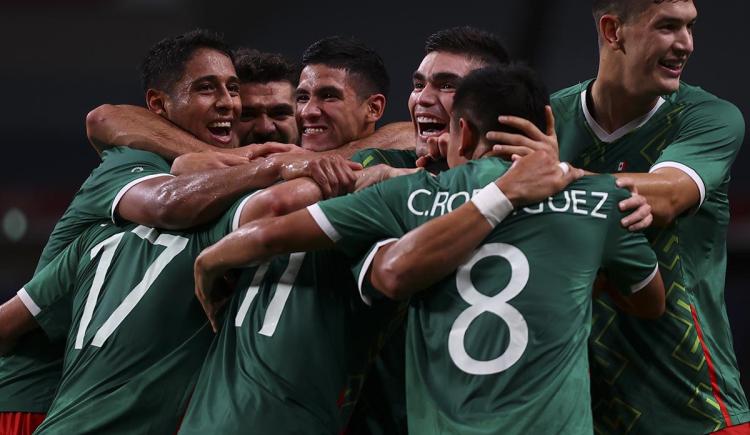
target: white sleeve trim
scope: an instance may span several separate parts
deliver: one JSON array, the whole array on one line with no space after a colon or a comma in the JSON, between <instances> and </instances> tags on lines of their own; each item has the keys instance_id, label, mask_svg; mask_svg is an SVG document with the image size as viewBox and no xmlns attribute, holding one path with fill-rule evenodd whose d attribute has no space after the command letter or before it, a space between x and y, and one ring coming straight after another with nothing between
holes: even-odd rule
<instances>
[{"instance_id":1,"label":"white sleeve trim","mask_svg":"<svg viewBox=\"0 0 750 435\"><path fill-rule=\"evenodd\" d=\"M371 306L372 303L371 298L363 293L363 288L364 280L366 276L367 272L370 268L376 254L380 248L386 245L398 240L397 238L390 238L376 243L367 256L364 261L358 277L358 287L360 296L362 300L366 305Z\"/></svg>"},{"instance_id":2,"label":"white sleeve trim","mask_svg":"<svg viewBox=\"0 0 750 435\"><path fill-rule=\"evenodd\" d=\"M253 193L245 198L240 204L235 212L232 223L231 231L236 231L239 227L240 221L242 213L247 202L254 196L258 194L264 190L264 188Z\"/></svg>"},{"instance_id":3,"label":"white sleeve trim","mask_svg":"<svg viewBox=\"0 0 750 435\"><path fill-rule=\"evenodd\" d=\"M342 237L328 219L325 214L317 203L307 207L308 211L315 221L328 237L334 242L338 242Z\"/></svg>"},{"instance_id":4,"label":"white sleeve trim","mask_svg":"<svg viewBox=\"0 0 750 435\"><path fill-rule=\"evenodd\" d=\"M17 292L17 294L22 302L26 307L31 314L35 317L42 311L37 304L33 300L30 296L25 288L23 288Z\"/></svg>"},{"instance_id":5,"label":"white sleeve trim","mask_svg":"<svg viewBox=\"0 0 750 435\"><path fill-rule=\"evenodd\" d=\"M638 283L631 286L631 294L634 294L646 287L654 278L659 270L658 262L650 274L650 275L642 281Z\"/></svg>"},{"instance_id":6,"label":"white sleeve trim","mask_svg":"<svg viewBox=\"0 0 750 435\"><path fill-rule=\"evenodd\" d=\"M700 193L700 201L697 207L694 207L697 209L701 207L705 199L706 193L706 189L702 179L696 171L689 167L681 163L668 161L656 164L650 168L649 173L652 173L659 169L668 167L680 170L686 174L694 181L698 188Z\"/></svg>"},{"instance_id":7,"label":"white sleeve trim","mask_svg":"<svg viewBox=\"0 0 750 435\"><path fill-rule=\"evenodd\" d=\"M115 222L115 211L119 202L127 191L136 185L147 180L159 177L174 177L174 175L166 173L160 173L158 174L153 174L142 177L132 181L127 184L119 191L115 197L111 207L111 211L110 216L114 224Z\"/></svg>"}]
</instances>

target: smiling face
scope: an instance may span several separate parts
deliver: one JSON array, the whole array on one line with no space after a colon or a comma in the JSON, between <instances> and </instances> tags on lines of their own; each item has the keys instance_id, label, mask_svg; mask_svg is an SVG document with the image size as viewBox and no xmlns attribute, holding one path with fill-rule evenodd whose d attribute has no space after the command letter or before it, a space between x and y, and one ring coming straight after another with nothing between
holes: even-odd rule
<instances>
[{"instance_id":1,"label":"smiling face","mask_svg":"<svg viewBox=\"0 0 750 435\"><path fill-rule=\"evenodd\" d=\"M409 110L416 134L416 149L418 157L426 154L428 150L427 139L450 131L450 115L452 108L454 94L462 78L472 71L485 66L484 62L464 55L445 52L435 52L427 53L413 76L413 90L408 101Z\"/></svg>"},{"instance_id":2,"label":"smiling face","mask_svg":"<svg viewBox=\"0 0 750 435\"><path fill-rule=\"evenodd\" d=\"M306 65L301 73L296 95L296 112L301 128L301 144L303 148L314 151L323 151L340 147L344 144L371 134L374 129L374 122L368 121L368 99L360 98L351 83L349 75L345 69L332 68L318 64Z\"/></svg>"},{"instance_id":3,"label":"smiling face","mask_svg":"<svg viewBox=\"0 0 750 435\"><path fill-rule=\"evenodd\" d=\"M274 81L266 83L241 83L240 88L242 107L241 117L237 125L237 131L241 144L273 142L298 144L299 140L299 132L295 116L294 89L291 83L287 81Z\"/></svg>"},{"instance_id":4,"label":"smiling face","mask_svg":"<svg viewBox=\"0 0 750 435\"><path fill-rule=\"evenodd\" d=\"M147 96L150 108L206 143L220 147L229 148L239 146L238 137L233 128L234 122L238 119L240 111L240 86L231 59L222 52L211 49L202 48L195 51L186 64L182 77L174 83L170 92L161 92L162 105L154 109L151 99Z\"/></svg>"},{"instance_id":5,"label":"smiling face","mask_svg":"<svg viewBox=\"0 0 750 435\"><path fill-rule=\"evenodd\" d=\"M622 45L621 67L626 88L639 95L663 95L677 91L681 74L686 63L693 50L693 26L697 16L695 5L689 0L679 0L675 1L664 1L658 4L650 4L645 10L622 25L621 31Z\"/></svg>"}]
</instances>

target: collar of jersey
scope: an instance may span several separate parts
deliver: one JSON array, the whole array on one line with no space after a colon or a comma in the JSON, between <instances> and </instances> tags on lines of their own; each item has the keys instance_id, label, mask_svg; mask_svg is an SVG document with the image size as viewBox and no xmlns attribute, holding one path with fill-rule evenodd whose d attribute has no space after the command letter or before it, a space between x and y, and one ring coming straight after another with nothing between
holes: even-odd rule
<instances>
[{"instance_id":1,"label":"collar of jersey","mask_svg":"<svg viewBox=\"0 0 750 435\"><path fill-rule=\"evenodd\" d=\"M587 94L588 86L581 93L580 100L583 113L587 123L599 140L606 143L610 143L616 141L632 131L637 129L649 121L665 101L662 97L659 97L655 105L649 112L642 116L635 119L611 133L607 133L597 122L590 113L587 103Z\"/></svg>"}]
</instances>

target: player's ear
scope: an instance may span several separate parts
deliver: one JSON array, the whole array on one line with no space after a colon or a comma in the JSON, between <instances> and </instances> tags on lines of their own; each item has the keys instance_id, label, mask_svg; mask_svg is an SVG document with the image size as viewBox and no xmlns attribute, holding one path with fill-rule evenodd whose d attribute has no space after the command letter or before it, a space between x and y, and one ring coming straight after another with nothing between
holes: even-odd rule
<instances>
[{"instance_id":1,"label":"player's ear","mask_svg":"<svg viewBox=\"0 0 750 435\"><path fill-rule=\"evenodd\" d=\"M459 155L467 159L471 160L479 141L478 135L477 135L469 122L465 118L461 117L458 122L459 132L459 138L460 142L459 147Z\"/></svg>"},{"instance_id":2,"label":"player's ear","mask_svg":"<svg viewBox=\"0 0 750 435\"><path fill-rule=\"evenodd\" d=\"M622 43L622 23L619 17L615 15L605 14L600 19L598 24L599 28L599 33L602 43L614 50L618 50L621 49Z\"/></svg>"},{"instance_id":3,"label":"player's ear","mask_svg":"<svg viewBox=\"0 0 750 435\"><path fill-rule=\"evenodd\" d=\"M161 116L166 116L167 96L161 91L154 89L148 89L146 93L146 105L149 110Z\"/></svg>"},{"instance_id":4,"label":"player's ear","mask_svg":"<svg viewBox=\"0 0 750 435\"><path fill-rule=\"evenodd\" d=\"M367 108L366 119L368 123L374 123L378 121L383 115L386 103L386 99L384 95L380 94L374 94L367 98L366 102Z\"/></svg>"}]
</instances>

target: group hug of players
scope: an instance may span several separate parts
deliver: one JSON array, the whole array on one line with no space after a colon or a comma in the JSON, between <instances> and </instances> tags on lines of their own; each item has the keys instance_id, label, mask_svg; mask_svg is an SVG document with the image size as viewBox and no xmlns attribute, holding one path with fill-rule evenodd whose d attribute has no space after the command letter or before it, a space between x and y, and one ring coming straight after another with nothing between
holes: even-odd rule
<instances>
[{"instance_id":1,"label":"group hug of players","mask_svg":"<svg viewBox=\"0 0 750 435\"><path fill-rule=\"evenodd\" d=\"M495 35L469 27L446 28L428 37L408 103L412 121L374 128L385 109L389 79L380 56L353 38L330 36L307 47L299 69L277 55L228 48L216 34L198 30L158 42L141 64L147 108L103 105L87 116L88 136L103 160L85 181L51 234L33 278L0 311L0 434L403 434L664 434L750 434L748 404L740 384L724 302L729 171L744 137L744 120L735 106L679 79L693 48L692 29L697 13L692 0L658 1L597 0L593 6L601 57L596 77L550 95L532 70L512 62Z\"/></svg>"}]
</instances>

